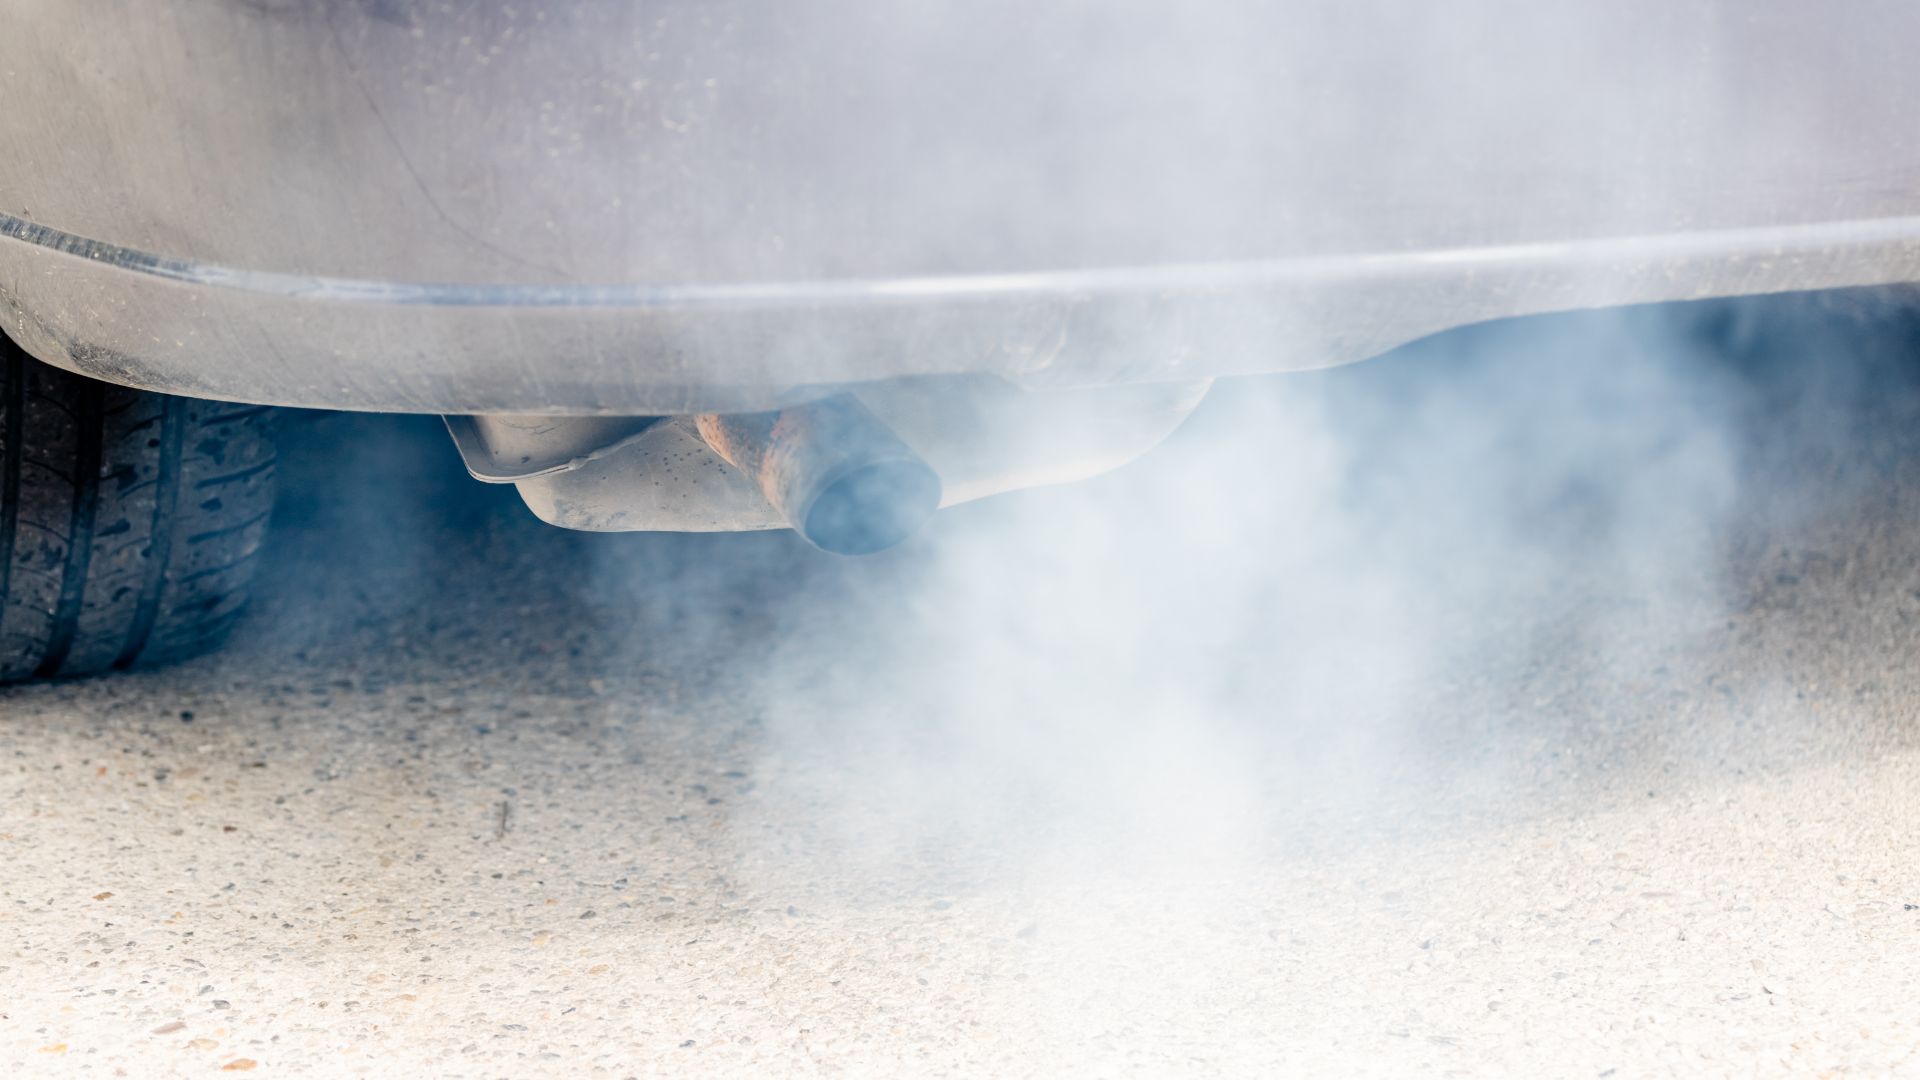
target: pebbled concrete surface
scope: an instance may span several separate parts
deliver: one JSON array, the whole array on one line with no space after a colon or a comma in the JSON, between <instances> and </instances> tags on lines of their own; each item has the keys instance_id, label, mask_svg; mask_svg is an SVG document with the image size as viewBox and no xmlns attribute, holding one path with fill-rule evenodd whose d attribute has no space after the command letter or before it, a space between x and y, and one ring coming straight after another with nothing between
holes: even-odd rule
<instances>
[{"instance_id":1,"label":"pebbled concrete surface","mask_svg":"<svg viewBox=\"0 0 1920 1080\"><path fill-rule=\"evenodd\" d=\"M1884 315L1738 308L1692 322L1649 364L1619 361L1646 340L1578 319L1465 337L1347 371L1234 389L1158 457L1072 494L1025 496L945 515L936 536L871 561L827 561L783 536L591 537L546 530L502 492L468 484L431 421L342 417L300 422L289 434L287 497L255 617L229 652L171 670L0 691L0 1071L12 1076L389 1075L1205 1075L1285 1072L1593 1076L1867 1073L1913 1069L1920 1038L1920 680L1911 661L1920 619L1920 395L1909 325Z\"/></svg>"}]
</instances>

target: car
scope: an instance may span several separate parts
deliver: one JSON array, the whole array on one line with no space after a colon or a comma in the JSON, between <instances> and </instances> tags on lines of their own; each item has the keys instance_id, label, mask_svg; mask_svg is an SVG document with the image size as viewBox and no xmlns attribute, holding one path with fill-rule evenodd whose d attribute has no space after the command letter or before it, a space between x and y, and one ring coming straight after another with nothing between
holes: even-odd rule
<instances>
[{"instance_id":1,"label":"car","mask_svg":"<svg viewBox=\"0 0 1920 1080\"><path fill-rule=\"evenodd\" d=\"M12 0L0 21L0 598L0 680L79 674L188 655L219 641L240 615L273 502L273 406L440 414L475 478L515 486L535 515L567 529L692 531L791 528L825 551L862 554L900 542L941 506L1102 472L1145 452L1181 422L1217 378L1340 365L1467 323L1569 309L1920 281L1920 6L1887 0L1833 6L1780 0L1463 0L1439 6L1344 0L850 2L478 0Z\"/></svg>"}]
</instances>

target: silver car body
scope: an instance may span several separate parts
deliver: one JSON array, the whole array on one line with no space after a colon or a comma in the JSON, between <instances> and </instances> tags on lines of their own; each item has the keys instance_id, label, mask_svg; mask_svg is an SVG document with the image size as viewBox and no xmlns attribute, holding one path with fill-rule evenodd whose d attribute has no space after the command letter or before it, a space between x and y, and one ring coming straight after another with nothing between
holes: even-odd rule
<instances>
[{"instance_id":1,"label":"silver car body","mask_svg":"<svg viewBox=\"0 0 1920 1080\"><path fill-rule=\"evenodd\" d=\"M147 389L262 403L457 414L634 417L777 408L852 386L1060 389L1146 385L1149 414L1221 375L1306 369L1357 360L1440 330L1493 318L1574 308L1920 280L1920 6L1901 0L1456 0L1450 3L1079 0L774 1L770 0L6 0L0 35L0 314L8 331L45 362ZM619 441L584 437L543 450L572 469Z\"/></svg>"}]
</instances>

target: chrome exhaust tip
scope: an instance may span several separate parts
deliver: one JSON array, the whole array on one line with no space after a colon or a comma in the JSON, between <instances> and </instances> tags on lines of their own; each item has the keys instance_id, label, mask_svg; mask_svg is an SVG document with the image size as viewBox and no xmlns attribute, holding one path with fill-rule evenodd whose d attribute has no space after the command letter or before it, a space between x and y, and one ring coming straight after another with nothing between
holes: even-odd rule
<instances>
[{"instance_id":1,"label":"chrome exhaust tip","mask_svg":"<svg viewBox=\"0 0 1920 1080\"><path fill-rule=\"evenodd\" d=\"M830 553L853 555L874 553L896 545L915 533L940 504L941 482L932 468L852 396L844 394L776 412L697 416L696 431L716 454L754 478L765 497L800 535L815 546Z\"/></svg>"}]
</instances>

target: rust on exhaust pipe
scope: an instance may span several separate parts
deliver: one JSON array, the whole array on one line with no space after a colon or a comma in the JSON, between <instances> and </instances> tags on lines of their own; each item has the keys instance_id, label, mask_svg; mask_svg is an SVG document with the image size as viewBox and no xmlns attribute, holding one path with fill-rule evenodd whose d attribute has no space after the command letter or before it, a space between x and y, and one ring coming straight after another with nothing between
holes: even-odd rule
<instances>
[{"instance_id":1,"label":"rust on exhaust pipe","mask_svg":"<svg viewBox=\"0 0 1920 1080\"><path fill-rule=\"evenodd\" d=\"M695 422L700 436L715 453L753 478L766 498L806 540L825 551L841 554L868 554L893 546L915 532L939 505L942 484L933 469L853 397L844 394L776 412L700 415Z\"/></svg>"}]
</instances>

